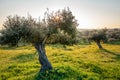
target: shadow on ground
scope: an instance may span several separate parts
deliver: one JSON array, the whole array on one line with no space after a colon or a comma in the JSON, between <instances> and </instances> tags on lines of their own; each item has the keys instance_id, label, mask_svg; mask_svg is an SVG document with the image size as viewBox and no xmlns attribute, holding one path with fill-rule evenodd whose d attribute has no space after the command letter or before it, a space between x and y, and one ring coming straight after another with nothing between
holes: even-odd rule
<instances>
[{"instance_id":1,"label":"shadow on ground","mask_svg":"<svg viewBox=\"0 0 120 80\"><path fill-rule=\"evenodd\" d=\"M112 58L114 59L117 60L120 60L120 54L117 53L106 49L100 49L103 50L103 51L108 53L114 55L116 56Z\"/></svg>"},{"instance_id":2,"label":"shadow on ground","mask_svg":"<svg viewBox=\"0 0 120 80\"><path fill-rule=\"evenodd\" d=\"M14 57L12 57L12 61L13 60L20 62L23 62L32 61L38 57L38 56L37 52L33 52L35 53L24 54L20 54Z\"/></svg>"}]
</instances>

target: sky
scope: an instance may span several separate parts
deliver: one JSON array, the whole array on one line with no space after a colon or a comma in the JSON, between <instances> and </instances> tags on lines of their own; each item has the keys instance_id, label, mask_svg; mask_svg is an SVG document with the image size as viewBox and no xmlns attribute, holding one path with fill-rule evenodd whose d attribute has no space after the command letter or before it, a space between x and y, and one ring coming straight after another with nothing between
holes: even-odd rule
<instances>
[{"instance_id":1,"label":"sky","mask_svg":"<svg viewBox=\"0 0 120 80\"><path fill-rule=\"evenodd\" d=\"M49 8L50 11L57 11L59 9L63 9L68 6L75 16L75 17L78 21L79 26L78 27L78 28L83 29L95 29L108 28L120 28L120 0L0 0L0 28L2 28L7 16L12 15L12 16L17 14L18 15L23 16L27 16L28 13L34 17L36 18L40 17L42 18L47 8Z\"/></svg>"}]
</instances>

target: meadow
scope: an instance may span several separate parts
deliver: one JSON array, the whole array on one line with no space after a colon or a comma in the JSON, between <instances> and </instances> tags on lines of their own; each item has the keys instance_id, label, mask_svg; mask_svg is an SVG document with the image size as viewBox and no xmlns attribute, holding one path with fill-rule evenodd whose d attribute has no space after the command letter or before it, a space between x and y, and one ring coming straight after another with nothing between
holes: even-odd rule
<instances>
[{"instance_id":1,"label":"meadow","mask_svg":"<svg viewBox=\"0 0 120 80\"><path fill-rule=\"evenodd\" d=\"M50 71L45 72L47 73L39 74L40 65L38 59L38 55L36 51L32 45L23 46L19 47L13 47L11 48L3 46L0 47L0 80L120 80L120 45L119 43L115 44L102 44L104 48L105 49L100 49L95 45L97 44L93 43L89 45L82 44L82 45L65 46L58 44L56 44L46 45L46 50L48 58L52 64L53 65L53 69L54 70Z\"/></svg>"}]
</instances>

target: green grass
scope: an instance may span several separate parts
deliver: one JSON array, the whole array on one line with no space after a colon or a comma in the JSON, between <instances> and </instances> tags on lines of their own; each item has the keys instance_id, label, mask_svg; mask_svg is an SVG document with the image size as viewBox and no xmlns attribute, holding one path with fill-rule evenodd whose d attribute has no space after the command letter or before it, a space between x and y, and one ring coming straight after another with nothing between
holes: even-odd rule
<instances>
[{"instance_id":1,"label":"green grass","mask_svg":"<svg viewBox=\"0 0 120 80\"><path fill-rule=\"evenodd\" d=\"M38 55L34 47L30 46L24 46L16 48L0 47L0 80L120 80L120 45L118 44L102 44L104 48L105 49L98 49L95 43L90 44L92 45L80 45L66 46L66 47L59 44L55 45L47 45L46 48L47 55L49 59L53 66L53 70L48 72L42 73L44 74L39 74L40 65L38 61Z\"/></svg>"}]
</instances>

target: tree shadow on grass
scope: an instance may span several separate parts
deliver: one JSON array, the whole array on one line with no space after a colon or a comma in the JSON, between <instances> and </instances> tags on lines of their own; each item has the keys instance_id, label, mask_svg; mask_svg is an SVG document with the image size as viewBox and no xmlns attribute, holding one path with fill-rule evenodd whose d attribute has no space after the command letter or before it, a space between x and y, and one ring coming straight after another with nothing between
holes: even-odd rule
<instances>
[{"instance_id":1,"label":"tree shadow on grass","mask_svg":"<svg viewBox=\"0 0 120 80\"><path fill-rule=\"evenodd\" d=\"M111 51L104 48L100 50L104 50L102 51L109 53L113 55L118 55L116 53Z\"/></svg>"},{"instance_id":2,"label":"tree shadow on grass","mask_svg":"<svg viewBox=\"0 0 120 80\"><path fill-rule=\"evenodd\" d=\"M113 59L119 60L120 62L120 55L118 55Z\"/></svg>"},{"instance_id":3,"label":"tree shadow on grass","mask_svg":"<svg viewBox=\"0 0 120 80\"><path fill-rule=\"evenodd\" d=\"M18 61L19 62L23 62L32 61L38 56L37 53L38 52L33 52L35 53L24 54L20 54L12 58L12 60Z\"/></svg>"},{"instance_id":4,"label":"tree shadow on grass","mask_svg":"<svg viewBox=\"0 0 120 80\"><path fill-rule=\"evenodd\" d=\"M5 50L25 50L26 49L31 50L32 49L31 45L27 45L29 46L17 46L19 47L15 46L10 46L12 47L8 46L0 46L0 49Z\"/></svg>"},{"instance_id":5,"label":"tree shadow on grass","mask_svg":"<svg viewBox=\"0 0 120 80\"><path fill-rule=\"evenodd\" d=\"M113 59L118 60L120 60L120 54L117 54L117 53L103 48L104 49L100 49L103 50L103 51L116 56L117 57L113 57Z\"/></svg>"},{"instance_id":6,"label":"tree shadow on grass","mask_svg":"<svg viewBox=\"0 0 120 80\"><path fill-rule=\"evenodd\" d=\"M18 47L11 47L5 46L1 46L0 49L5 50L14 50Z\"/></svg>"}]
</instances>

